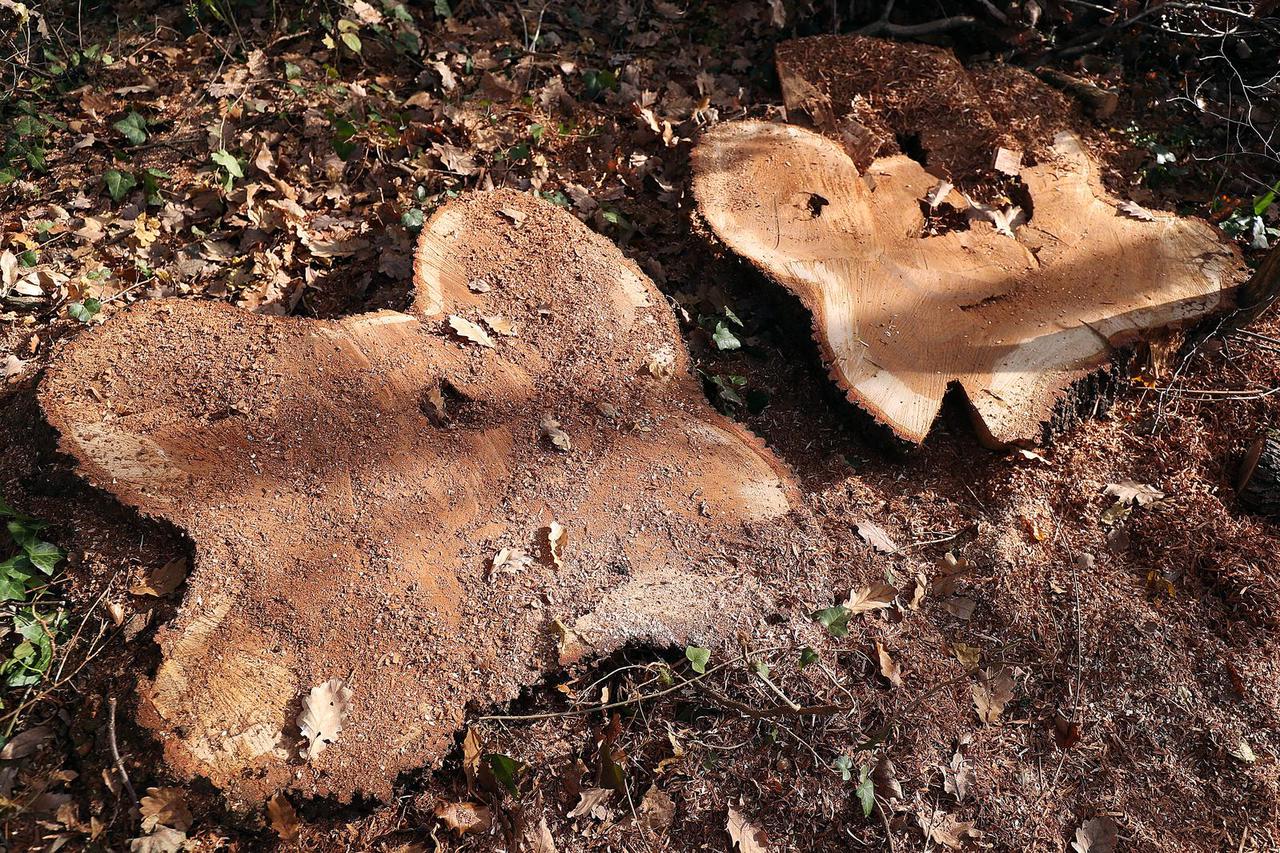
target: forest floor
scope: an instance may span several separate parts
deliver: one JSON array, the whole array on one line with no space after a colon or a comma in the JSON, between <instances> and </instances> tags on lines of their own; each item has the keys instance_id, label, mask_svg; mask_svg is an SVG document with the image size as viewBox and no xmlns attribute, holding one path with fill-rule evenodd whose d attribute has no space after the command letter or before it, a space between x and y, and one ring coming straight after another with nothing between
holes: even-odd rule
<instances>
[{"instance_id":1,"label":"forest floor","mask_svg":"<svg viewBox=\"0 0 1280 853\"><path fill-rule=\"evenodd\" d=\"M19 525L7 557L33 536L60 549L48 583L7 592L0 799L10 849L173 849L456 850L821 850L889 849L1278 851L1280 840L1280 528L1236 504L1233 481L1245 450L1267 424L1280 425L1280 320L1273 316L1164 359L1135 359L1114 379L1114 395L1032 453L997 454L978 445L960 405L948 405L925 445L905 455L844 401L821 367L805 314L788 296L715 247L692 213L688 153L702 128L733 117L783 118L772 48L782 38L831 29L832 13L789 3L590 3L540 6L479 2L414 6L356 1L342 6L121 3L112 12L42 9L50 34L9 73L0 229L5 301L0 308L0 505L46 525ZM276 801L268 813L230 813L210 785L169 777L155 741L133 721L138 682L156 670L155 630L181 606L189 544L81 482L35 402L42 369L63 345L134 301L165 296L222 299L252 311L329 318L408 303L413 240L432 210L461 191L524 189L571 211L622 248L669 297L711 402L755 432L796 475L838 583L827 600L787 600L731 653L639 648L552 675L507 708L471 708L466 735L442 765L401 777L389 802ZM1240 124L1185 95L1195 72L1117 41L1086 61L1053 61L1120 91L1120 109L1105 122L1074 115L1107 164L1110 190L1145 206L1202 216L1228 226L1254 264L1278 223L1266 189L1278 176L1270 147L1240 143ZM845 632L793 621L876 583L899 589L898 603L850 618ZM839 706L832 713L760 717L782 694L801 706ZM1001 42L960 38L966 63L1002 56ZM1276 121L1260 102L1248 128ZM1140 500L1116 497L1118 485L1142 486ZM140 815L120 769L144 801Z\"/></svg>"}]
</instances>

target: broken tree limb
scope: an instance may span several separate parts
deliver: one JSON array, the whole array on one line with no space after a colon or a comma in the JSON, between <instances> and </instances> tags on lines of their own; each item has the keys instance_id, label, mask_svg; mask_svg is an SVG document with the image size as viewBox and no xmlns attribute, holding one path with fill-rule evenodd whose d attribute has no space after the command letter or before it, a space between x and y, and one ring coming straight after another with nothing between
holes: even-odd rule
<instances>
[{"instance_id":1,"label":"broken tree limb","mask_svg":"<svg viewBox=\"0 0 1280 853\"><path fill-rule=\"evenodd\" d=\"M1163 214L1128 215L1100 184L1097 166L1074 134L1060 133L1042 161L1018 170L1033 216L1019 228L1020 212L988 210L965 227L923 237L924 209L941 180L910 157L898 155L873 162L866 182L837 142L797 127L758 121L722 124L704 135L693 154L694 190L699 212L720 240L800 299L813 316L814 332L830 374L851 399L909 443L923 441L952 382L964 389L979 438L994 447L1036 440L1070 386L1107 364L1116 350L1159 330L1184 327L1231 305L1231 290L1246 278L1238 251L1205 222Z\"/></svg>"},{"instance_id":2,"label":"broken tree limb","mask_svg":"<svg viewBox=\"0 0 1280 853\"><path fill-rule=\"evenodd\" d=\"M436 762L450 749L466 708L506 701L553 666L629 644L713 643L750 624L774 596L769 569L794 560L810 530L790 475L759 441L711 409L689 368L673 317L660 293L618 249L559 208L504 190L459 198L440 209L424 227L415 261L415 297L409 313L384 311L330 321L248 314L221 303L175 299L141 302L69 343L45 373L40 404L82 477L145 514L174 524L193 542L194 566L179 612L158 634L162 664L141 689L140 720L162 743L169 770L180 779L207 778L237 807L258 804L283 788L340 798L388 796L398 773ZM309 704L308 727L337 734L323 749L306 749L297 722L304 697L335 679L346 710L318 716ZM545 435L549 418L569 440L554 445Z\"/></svg>"},{"instance_id":3,"label":"broken tree limb","mask_svg":"<svg viewBox=\"0 0 1280 853\"><path fill-rule=\"evenodd\" d=\"M1268 515L1280 515L1280 429L1269 429L1252 444L1241 467L1237 480L1237 491L1240 501L1250 510Z\"/></svg>"},{"instance_id":4,"label":"broken tree limb","mask_svg":"<svg viewBox=\"0 0 1280 853\"><path fill-rule=\"evenodd\" d=\"M1099 118L1107 118L1113 115L1119 104L1119 96L1117 92L1105 89L1055 69L1041 68L1036 71L1037 75L1050 84L1071 94L1081 101L1093 116Z\"/></svg>"}]
</instances>

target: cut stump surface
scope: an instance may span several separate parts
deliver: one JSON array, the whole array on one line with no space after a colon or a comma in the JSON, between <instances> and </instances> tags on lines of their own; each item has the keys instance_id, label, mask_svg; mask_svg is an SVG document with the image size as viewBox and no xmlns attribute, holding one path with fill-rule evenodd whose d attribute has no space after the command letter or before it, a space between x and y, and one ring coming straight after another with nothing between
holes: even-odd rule
<instances>
[{"instance_id":1,"label":"cut stump surface","mask_svg":"<svg viewBox=\"0 0 1280 853\"><path fill-rule=\"evenodd\" d=\"M793 559L809 530L790 477L756 439L711 409L689 369L673 318L660 293L615 247L560 210L510 191L456 199L430 219L419 242L412 313L381 312L334 321L253 315L220 303L168 300L141 302L69 344L49 369L39 395L43 410L86 479L144 513L177 525L194 543L195 563L178 615L157 635L164 660L140 694L140 721L158 736L175 775L208 778L237 805L253 805L284 788L347 799L359 793L385 798L399 772L430 764L447 753L467 708L508 700L558 662L639 642L667 645L732 636L769 602L768 567ZM308 762L296 722L304 695L334 678L353 690L339 737ZM554 552L539 549L540 531L555 520L566 528ZM460 336L457 318L487 330L488 346ZM546 438L548 418L570 438L568 452ZM492 563L503 546L531 556Z\"/></svg>"},{"instance_id":2,"label":"cut stump surface","mask_svg":"<svg viewBox=\"0 0 1280 853\"><path fill-rule=\"evenodd\" d=\"M901 154L875 160L864 177L838 142L799 127L756 121L721 124L705 135L694 152L694 190L700 213L720 240L800 299L813 316L816 337L833 376L849 397L907 441L923 441L951 383L959 383L967 396L980 437L995 446L1036 440L1069 386L1110 361L1113 350L1166 328L1184 326L1230 305L1230 290L1247 276L1238 252L1203 221L1155 213L1128 216L1100 184L1097 166L1074 134L1060 132L1041 161L1017 170L1030 202L1030 219L1009 236L982 220L933 236L923 236L927 198L942 182L917 161ZM953 190L942 204L968 207Z\"/></svg>"}]
</instances>

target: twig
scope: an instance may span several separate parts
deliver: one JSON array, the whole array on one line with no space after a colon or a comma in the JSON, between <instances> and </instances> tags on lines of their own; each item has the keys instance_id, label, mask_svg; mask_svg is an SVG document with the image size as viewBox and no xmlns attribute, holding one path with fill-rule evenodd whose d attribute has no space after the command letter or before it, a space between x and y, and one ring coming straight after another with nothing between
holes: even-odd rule
<instances>
[{"instance_id":1,"label":"twig","mask_svg":"<svg viewBox=\"0 0 1280 853\"><path fill-rule=\"evenodd\" d=\"M855 710L855 705L824 704L815 706L781 705L763 709L758 709L727 696L704 684L699 684L698 688L717 702L732 708L753 719L763 719L792 716L823 716Z\"/></svg>"},{"instance_id":2,"label":"twig","mask_svg":"<svg viewBox=\"0 0 1280 853\"><path fill-rule=\"evenodd\" d=\"M112 696L109 700L109 709L108 730L110 751L116 768L126 789L133 800L135 808L140 809L140 801L127 773L118 749L115 724L117 700Z\"/></svg>"},{"instance_id":3,"label":"twig","mask_svg":"<svg viewBox=\"0 0 1280 853\"><path fill-rule=\"evenodd\" d=\"M976 18L966 15L957 15L923 23L908 25L894 24L882 19L875 22L859 30L860 34L873 36L878 35L886 35L904 38L934 34L948 30L970 25L976 23Z\"/></svg>"}]
</instances>

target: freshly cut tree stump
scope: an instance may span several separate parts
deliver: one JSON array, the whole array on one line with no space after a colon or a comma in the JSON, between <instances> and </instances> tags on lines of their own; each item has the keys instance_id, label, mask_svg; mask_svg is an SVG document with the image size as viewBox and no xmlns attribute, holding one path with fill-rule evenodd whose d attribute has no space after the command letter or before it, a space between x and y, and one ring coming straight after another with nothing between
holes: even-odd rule
<instances>
[{"instance_id":1,"label":"freshly cut tree stump","mask_svg":"<svg viewBox=\"0 0 1280 853\"><path fill-rule=\"evenodd\" d=\"M1232 289L1248 276L1238 251L1205 222L1125 206L1104 191L1095 164L1074 134L1060 132L1038 163L1016 169L1026 195L1028 222L992 222L1013 211L990 211L962 227L922 237L930 202L959 216L970 205L910 156L878 158L863 177L839 143L799 127L756 121L721 124L703 136L693 155L694 189L699 212L720 240L800 299L811 314L823 358L846 395L908 442L923 441L952 382L965 390L979 436L992 447L1035 440L1070 386L1108 362L1115 349L1230 307ZM933 120L941 126L951 118L943 113Z\"/></svg>"},{"instance_id":2,"label":"freshly cut tree stump","mask_svg":"<svg viewBox=\"0 0 1280 853\"><path fill-rule=\"evenodd\" d=\"M1251 510L1267 515L1280 516L1280 429L1270 429L1252 445L1241 467L1237 483L1237 492L1242 503Z\"/></svg>"},{"instance_id":3,"label":"freshly cut tree stump","mask_svg":"<svg viewBox=\"0 0 1280 853\"><path fill-rule=\"evenodd\" d=\"M140 721L158 736L175 775L208 778L237 806L251 805L284 788L341 798L388 795L398 773L437 761L449 750L467 708L508 700L556 664L637 642L662 645L714 641L751 624L771 599L770 571L792 564L813 530L789 475L759 441L711 409L690 370L673 317L658 291L615 247L562 210L505 190L456 199L433 216L422 233L415 265L416 298L410 313L380 312L333 321L253 315L220 303L172 300L142 302L71 342L50 367L40 392L41 407L84 478L143 513L175 524L194 544L195 562L178 614L158 635L164 660L140 694ZM309 758L297 722L304 696L335 678L353 692L335 741Z\"/></svg>"}]
</instances>

